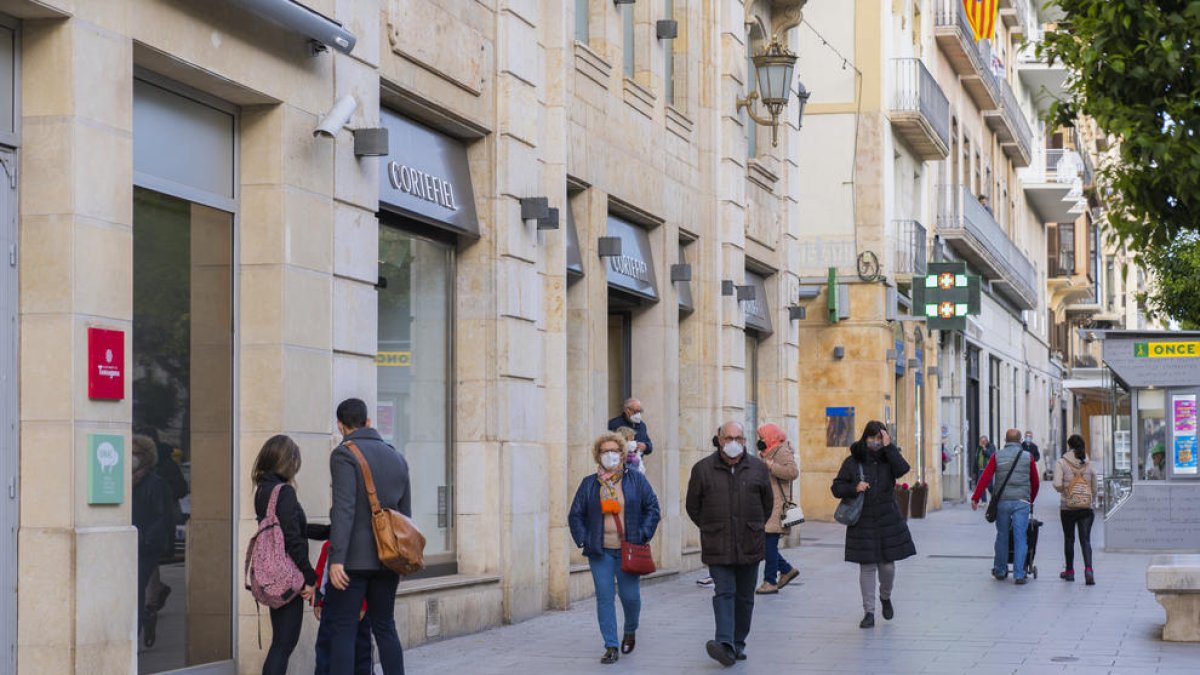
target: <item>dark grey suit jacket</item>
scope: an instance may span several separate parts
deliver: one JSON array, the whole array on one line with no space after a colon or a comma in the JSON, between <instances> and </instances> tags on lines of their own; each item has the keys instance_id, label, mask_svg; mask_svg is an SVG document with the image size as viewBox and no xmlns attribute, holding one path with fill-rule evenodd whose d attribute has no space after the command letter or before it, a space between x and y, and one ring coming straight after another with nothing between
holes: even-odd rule
<instances>
[{"instance_id":1,"label":"dark grey suit jacket","mask_svg":"<svg viewBox=\"0 0 1200 675\"><path fill-rule=\"evenodd\" d=\"M371 510L362 474L354 454L343 444L334 449L330 458L330 471L332 479L332 497L329 557L330 564L343 564L347 570L371 571L382 568L378 558L371 522ZM374 428L361 428L346 436L344 440L353 440L364 456L370 468L381 507L394 509L411 518L411 503L409 472L406 460L394 447L384 441Z\"/></svg>"}]
</instances>

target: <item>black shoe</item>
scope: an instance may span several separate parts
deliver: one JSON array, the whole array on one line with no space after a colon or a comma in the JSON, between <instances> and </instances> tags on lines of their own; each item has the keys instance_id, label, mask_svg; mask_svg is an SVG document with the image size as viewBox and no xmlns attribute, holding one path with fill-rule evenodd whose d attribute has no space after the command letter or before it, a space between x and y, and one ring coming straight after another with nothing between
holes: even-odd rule
<instances>
[{"instance_id":1,"label":"black shoe","mask_svg":"<svg viewBox=\"0 0 1200 675\"><path fill-rule=\"evenodd\" d=\"M619 657L618 649L615 647L607 647L603 656L600 661L603 664L612 664L618 661Z\"/></svg>"},{"instance_id":2,"label":"black shoe","mask_svg":"<svg viewBox=\"0 0 1200 675\"><path fill-rule=\"evenodd\" d=\"M874 617L874 613L870 612L867 612L862 620L859 625L859 627L864 629L874 627L875 623Z\"/></svg>"},{"instance_id":3,"label":"black shoe","mask_svg":"<svg viewBox=\"0 0 1200 675\"><path fill-rule=\"evenodd\" d=\"M162 610L165 606L166 602L172 591L172 587L164 585L158 596L157 600L152 609L157 612Z\"/></svg>"},{"instance_id":4,"label":"black shoe","mask_svg":"<svg viewBox=\"0 0 1200 675\"><path fill-rule=\"evenodd\" d=\"M1015 585L1025 585L1028 581L1027 577L1023 577L1021 578L1016 578L1015 581Z\"/></svg>"},{"instance_id":5,"label":"black shoe","mask_svg":"<svg viewBox=\"0 0 1200 675\"><path fill-rule=\"evenodd\" d=\"M748 658L745 652L737 652L735 658L738 661L744 661Z\"/></svg>"},{"instance_id":6,"label":"black shoe","mask_svg":"<svg viewBox=\"0 0 1200 675\"><path fill-rule=\"evenodd\" d=\"M143 643L146 648L152 648L156 641L156 634L157 612L147 611L143 624Z\"/></svg>"},{"instance_id":7,"label":"black shoe","mask_svg":"<svg viewBox=\"0 0 1200 675\"><path fill-rule=\"evenodd\" d=\"M1000 580L1002 581L1006 579L1008 575L1006 570L1004 573L999 573L993 570L992 575L996 580Z\"/></svg>"},{"instance_id":8,"label":"black shoe","mask_svg":"<svg viewBox=\"0 0 1200 675\"><path fill-rule=\"evenodd\" d=\"M890 599L884 599L881 601L882 607L882 615L885 620L891 620L894 616L894 608Z\"/></svg>"},{"instance_id":9,"label":"black shoe","mask_svg":"<svg viewBox=\"0 0 1200 675\"><path fill-rule=\"evenodd\" d=\"M1091 586L1095 584L1094 572L1090 569L1085 569L1085 585Z\"/></svg>"},{"instance_id":10,"label":"black shoe","mask_svg":"<svg viewBox=\"0 0 1200 675\"><path fill-rule=\"evenodd\" d=\"M628 654L635 650L636 644L636 637L634 633L626 633L623 638L621 646L621 654Z\"/></svg>"},{"instance_id":11,"label":"black shoe","mask_svg":"<svg viewBox=\"0 0 1200 675\"><path fill-rule=\"evenodd\" d=\"M706 643L706 650L709 656L726 667L734 665L736 661L736 655L731 647L715 640L711 640Z\"/></svg>"}]
</instances>

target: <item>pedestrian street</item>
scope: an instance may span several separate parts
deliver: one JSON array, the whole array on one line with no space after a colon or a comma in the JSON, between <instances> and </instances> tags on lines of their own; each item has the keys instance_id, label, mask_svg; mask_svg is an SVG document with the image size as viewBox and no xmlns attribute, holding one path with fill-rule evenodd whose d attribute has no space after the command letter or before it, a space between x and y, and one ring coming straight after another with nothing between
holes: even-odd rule
<instances>
[{"instance_id":1,"label":"pedestrian street","mask_svg":"<svg viewBox=\"0 0 1200 675\"><path fill-rule=\"evenodd\" d=\"M483 675L498 673L572 674L591 673L713 673L725 670L740 673L968 673L972 675L1060 673L1198 673L1200 645L1165 643L1158 638L1165 613L1145 587L1145 570L1151 555L1105 553L1100 522L1093 533L1097 586L1086 587L1081 576L1072 584L1058 579L1063 553L1056 492L1043 489L1033 515L1044 522L1037 552L1038 578L1023 586L993 580L989 573L995 529L967 504L950 505L925 519L909 521L919 555L897 564L894 621L878 620L872 630L857 627L862 616L857 566L843 561L844 527L829 523L802 524L802 546L785 552L802 575L777 595L756 596L753 627L747 645L748 660L726 669L705 655L704 643L713 636L711 592L694 584L702 569L643 583L641 619L636 650L611 666L598 663L604 649L596 625L594 600L579 601L568 611L550 612L529 621L405 651L408 672Z\"/></svg>"}]
</instances>

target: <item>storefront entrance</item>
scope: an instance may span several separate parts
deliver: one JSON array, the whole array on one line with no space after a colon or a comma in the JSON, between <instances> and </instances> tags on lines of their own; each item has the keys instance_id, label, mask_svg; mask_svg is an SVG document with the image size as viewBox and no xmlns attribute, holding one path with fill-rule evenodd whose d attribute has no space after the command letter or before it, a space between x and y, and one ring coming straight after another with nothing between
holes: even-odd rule
<instances>
[{"instance_id":1,"label":"storefront entrance","mask_svg":"<svg viewBox=\"0 0 1200 675\"><path fill-rule=\"evenodd\" d=\"M133 436L130 457L132 476L132 521L139 531L137 588L141 615L137 635L138 673L156 673L194 667L197 672L232 672L234 621L234 344L234 132L236 121L233 111L158 84L139 80L135 82L133 244L132 404Z\"/></svg>"}]
</instances>

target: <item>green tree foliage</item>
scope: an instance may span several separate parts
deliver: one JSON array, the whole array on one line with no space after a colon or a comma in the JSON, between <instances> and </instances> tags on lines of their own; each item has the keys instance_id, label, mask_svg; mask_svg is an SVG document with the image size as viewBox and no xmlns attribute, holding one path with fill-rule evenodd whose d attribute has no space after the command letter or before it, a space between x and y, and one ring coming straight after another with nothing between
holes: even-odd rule
<instances>
[{"instance_id":1,"label":"green tree foliage","mask_svg":"<svg viewBox=\"0 0 1200 675\"><path fill-rule=\"evenodd\" d=\"M1200 329L1200 258L1200 233L1193 232L1182 235L1167 246L1149 248L1143 258L1155 272L1157 277L1154 289L1144 297L1151 312L1160 316L1170 316L1179 320L1181 327L1191 330Z\"/></svg>"},{"instance_id":2,"label":"green tree foliage","mask_svg":"<svg viewBox=\"0 0 1200 675\"><path fill-rule=\"evenodd\" d=\"M1148 302L1154 310L1183 321L1200 322L1200 313L1195 302L1178 304L1169 299L1179 297L1167 290L1190 284L1193 296L1200 294L1200 282L1193 267L1189 277L1174 278L1178 271L1170 262L1171 244L1183 233L1200 231L1200 43L1200 0L1050 0L1066 15L1056 31L1047 33L1039 53L1068 67L1067 97L1052 106L1051 115L1055 124L1070 125L1082 115L1093 119L1102 131L1119 140L1119 159L1101 168L1102 184L1108 188L1102 195L1109 207L1109 236L1139 253L1139 263L1152 271L1158 283Z\"/></svg>"}]
</instances>

